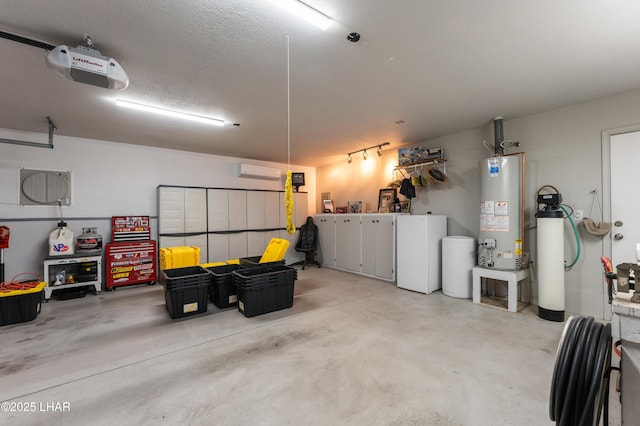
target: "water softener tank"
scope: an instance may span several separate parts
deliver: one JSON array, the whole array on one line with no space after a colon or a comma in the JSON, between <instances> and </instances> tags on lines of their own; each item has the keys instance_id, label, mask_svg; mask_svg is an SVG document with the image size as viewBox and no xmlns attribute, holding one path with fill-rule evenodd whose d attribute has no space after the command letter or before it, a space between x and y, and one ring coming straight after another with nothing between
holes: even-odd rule
<instances>
[{"instance_id":1,"label":"water softener tank","mask_svg":"<svg viewBox=\"0 0 640 426\"><path fill-rule=\"evenodd\" d=\"M563 215L562 211L549 204L545 209L541 210L536 214L537 222L537 264L538 286L538 317L548 320L560 322L564 321L565 300L564 265L564 254Z\"/></svg>"}]
</instances>

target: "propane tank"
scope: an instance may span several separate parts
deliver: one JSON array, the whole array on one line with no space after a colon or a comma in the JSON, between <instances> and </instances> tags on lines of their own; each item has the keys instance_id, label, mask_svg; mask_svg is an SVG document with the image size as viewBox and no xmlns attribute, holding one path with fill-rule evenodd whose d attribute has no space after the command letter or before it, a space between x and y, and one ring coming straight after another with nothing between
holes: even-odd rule
<instances>
[{"instance_id":1,"label":"propane tank","mask_svg":"<svg viewBox=\"0 0 640 426\"><path fill-rule=\"evenodd\" d=\"M66 222L62 221L58 223L58 227L51 232L49 236L49 256L74 255L74 240L73 233L67 226Z\"/></svg>"},{"instance_id":2,"label":"propane tank","mask_svg":"<svg viewBox=\"0 0 640 426\"><path fill-rule=\"evenodd\" d=\"M561 194L547 194L538 196L538 203L547 204L544 208L536 213L537 223L537 263L538 285L538 316L543 319L559 322L564 321L565 300L564 241L563 228L564 220L563 213L558 207L561 202Z\"/></svg>"},{"instance_id":3,"label":"propane tank","mask_svg":"<svg viewBox=\"0 0 640 426\"><path fill-rule=\"evenodd\" d=\"M90 228L83 228L83 233L77 237L76 242L76 246L77 252L87 253L88 252L101 252L102 248L102 236L97 233L97 228L94 227Z\"/></svg>"}]
</instances>

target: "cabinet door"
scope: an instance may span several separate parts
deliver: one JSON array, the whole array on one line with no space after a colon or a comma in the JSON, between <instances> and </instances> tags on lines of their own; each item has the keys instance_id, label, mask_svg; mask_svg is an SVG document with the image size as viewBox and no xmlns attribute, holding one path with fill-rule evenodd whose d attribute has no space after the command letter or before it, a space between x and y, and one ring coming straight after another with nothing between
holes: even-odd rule
<instances>
[{"instance_id":1,"label":"cabinet door","mask_svg":"<svg viewBox=\"0 0 640 426\"><path fill-rule=\"evenodd\" d=\"M206 189L202 188L184 188L184 232L207 232L207 196Z\"/></svg>"},{"instance_id":2,"label":"cabinet door","mask_svg":"<svg viewBox=\"0 0 640 426\"><path fill-rule=\"evenodd\" d=\"M207 201L208 207L208 231L225 231L229 229L229 191L221 189L208 189Z\"/></svg>"},{"instance_id":3,"label":"cabinet door","mask_svg":"<svg viewBox=\"0 0 640 426\"><path fill-rule=\"evenodd\" d=\"M266 247L265 240L265 232L259 231L247 232L247 250L248 256L257 256L262 255Z\"/></svg>"},{"instance_id":4,"label":"cabinet door","mask_svg":"<svg viewBox=\"0 0 640 426\"><path fill-rule=\"evenodd\" d=\"M243 230L247 229L247 198L245 190L229 190L228 196L229 198L228 212L229 222L228 230Z\"/></svg>"},{"instance_id":5,"label":"cabinet door","mask_svg":"<svg viewBox=\"0 0 640 426\"><path fill-rule=\"evenodd\" d=\"M280 218L279 201L279 192L264 192L264 229L275 229L279 227Z\"/></svg>"},{"instance_id":6,"label":"cabinet door","mask_svg":"<svg viewBox=\"0 0 640 426\"><path fill-rule=\"evenodd\" d=\"M265 191L247 191L246 194L247 229L265 229Z\"/></svg>"},{"instance_id":7,"label":"cabinet door","mask_svg":"<svg viewBox=\"0 0 640 426\"><path fill-rule=\"evenodd\" d=\"M321 264L332 267L335 266L336 256L336 217L332 215L316 215L314 221L318 227L319 234L318 249Z\"/></svg>"},{"instance_id":8,"label":"cabinet door","mask_svg":"<svg viewBox=\"0 0 640 426\"><path fill-rule=\"evenodd\" d=\"M172 236L160 236L159 239L158 244L159 248L174 247L185 246L185 237L181 236L176 237Z\"/></svg>"},{"instance_id":9,"label":"cabinet door","mask_svg":"<svg viewBox=\"0 0 640 426\"><path fill-rule=\"evenodd\" d=\"M208 234L208 244L209 246L207 262L224 262L230 259L229 250L229 234Z\"/></svg>"},{"instance_id":10,"label":"cabinet door","mask_svg":"<svg viewBox=\"0 0 640 426\"><path fill-rule=\"evenodd\" d=\"M378 232L380 228L379 219L377 216L367 215L363 215L362 220L362 273L374 276L376 275L376 265L378 245L379 243L378 236Z\"/></svg>"},{"instance_id":11,"label":"cabinet door","mask_svg":"<svg viewBox=\"0 0 640 426\"><path fill-rule=\"evenodd\" d=\"M200 263L206 263L208 258L207 241L207 234L202 234L198 235L185 236L185 246L192 246L199 247L200 251Z\"/></svg>"},{"instance_id":12,"label":"cabinet door","mask_svg":"<svg viewBox=\"0 0 640 426\"><path fill-rule=\"evenodd\" d=\"M349 214L336 218L336 267L355 272L361 272L361 216Z\"/></svg>"},{"instance_id":13,"label":"cabinet door","mask_svg":"<svg viewBox=\"0 0 640 426\"><path fill-rule=\"evenodd\" d=\"M184 215L185 211L184 200L184 188L166 187L158 187L158 233L185 233Z\"/></svg>"},{"instance_id":14,"label":"cabinet door","mask_svg":"<svg viewBox=\"0 0 640 426\"><path fill-rule=\"evenodd\" d=\"M229 234L229 259L236 259L248 256L248 232L239 232L235 233Z\"/></svg>"},{"instance_id":15,"label":"cabinet door","mask_svg":"<svg viewBox=\"0 0 640 426\"><path fill-rule=\"evenodd\" d=\"M376 238L375 271L374 275L380 278L391 280L395 280L395 217L391 215L385 215L376 219ZM365 244L363 240L363 246Z\"/></svg>"}]
</instances>

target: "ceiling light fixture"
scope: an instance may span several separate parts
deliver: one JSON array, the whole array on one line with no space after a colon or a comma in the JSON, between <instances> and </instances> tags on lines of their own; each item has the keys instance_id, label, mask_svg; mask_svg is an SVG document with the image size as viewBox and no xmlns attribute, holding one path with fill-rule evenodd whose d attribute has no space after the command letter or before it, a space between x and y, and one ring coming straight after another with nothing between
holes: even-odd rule
<instances>
[{"instance_id":1,"label":"ceiling light fixture","mask_svg":"<svg viewBox=\"0 0 640 426\"><path fill-rule=\"evenodd\" d=\"M365 161L368 157L367 150L375 148L377 148L376 152L380 158L382 155L382 147L385 146L390 145L390 142L385 142L383 143L378 145L374 145L370 147L365 148L348 153L348 158L347 162L350 164L352 160L352 154L357 154L355 153L363 152L363 158Z\"/></svg>"},{"instance_id":2,"label":"ceiling light fixture","mask_svg":"<svg viewBox=\"0 0 640 426\"><path fill-rule=\"evenodd\" d=\"M323 30L327 29L331 22L332 18L312 7L300 1L294 0L267 0L270 2L278 6L284 10L314 25Z\"/></svg>"},{"instance_id":3,"label":"ceiling light fixture","mask_svg":"<svg viewBox=\"0 0 640 426\"><path fill-rule=\"evenodd\" d=\"M162 107L158 107L125 100L117 99L115 104L119 107L124 107L166 116L188 120L195 121L202 123L219 126L224 126L225 122L224 120L178 111L167 109Z\"/></svg>"}]
</instances>

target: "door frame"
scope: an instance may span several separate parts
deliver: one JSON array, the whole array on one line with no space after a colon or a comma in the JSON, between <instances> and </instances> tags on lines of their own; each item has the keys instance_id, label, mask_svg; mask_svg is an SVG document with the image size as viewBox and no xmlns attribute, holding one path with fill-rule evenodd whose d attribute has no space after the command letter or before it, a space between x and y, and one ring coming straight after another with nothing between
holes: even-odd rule
<instances>
[{"instance_id":1,"label":"door frame","mask_svg":"<svg viewBox=\"0 0 640 426\"><path fill-rule=\"evenodd\" d=\"M640 131L640 123L631 125L602 130L601 134L602 164L602 185L603 221L612 222L611 201L611 137L616 135ZM611 232L603 240L602 255L612 258L612 243Z\"/></svg>"}]
</instances>

